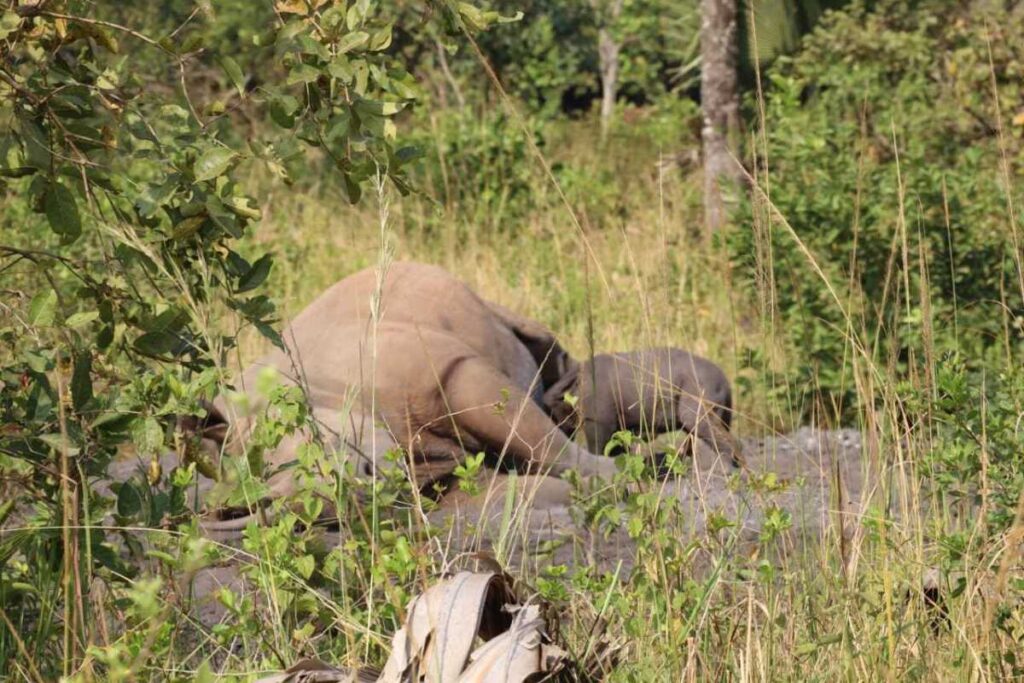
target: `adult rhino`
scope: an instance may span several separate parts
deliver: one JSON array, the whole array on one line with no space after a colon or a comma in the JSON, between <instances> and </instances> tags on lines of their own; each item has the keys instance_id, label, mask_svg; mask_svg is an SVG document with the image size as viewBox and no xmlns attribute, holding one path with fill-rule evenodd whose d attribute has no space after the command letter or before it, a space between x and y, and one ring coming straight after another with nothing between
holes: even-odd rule
<instances>
[{"instance_id":1,"label":"adult rhino","mask_svg":"<svg viewBox=\"0 0 1024 683\"><path fill-rule=\"evenodd\" d=\"M609 477L616 471L613 460L592 454L569 440L538 404L543 385L555 383L570 361L549 330L478 296L466 285L438 266L398 261L380 272L370 267L335 283L293 319L283 332L285 350L273 350L246 369L236 387L258 406L257 377L266 367L275 369L282 382L304 387L318 430L331 447L357 459L357 473L368 474L382 463L381 455L396 445L406 450L411 477L422 490L452 473L468 453L486 451L509 459L519 467L556 475L573 468L585 476ZM222 396L217 398L203 420L186 420L184 428L200 434L204 448L211 456L225 450L238 452L254 426L253 412L242 414ZM293 483L286 469L279 469L296 458L296 447L312 437L307 429L286 438L264 461L279 472L270 480L272 496L288 493Z\"/></svg>"}]
</instances>

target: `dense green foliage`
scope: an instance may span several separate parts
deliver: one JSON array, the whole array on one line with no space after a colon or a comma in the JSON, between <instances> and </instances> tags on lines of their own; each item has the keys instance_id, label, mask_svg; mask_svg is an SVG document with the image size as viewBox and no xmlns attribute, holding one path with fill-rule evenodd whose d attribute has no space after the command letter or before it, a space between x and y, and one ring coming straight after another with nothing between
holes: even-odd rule
<instances>
[{"instance_id":1,"label":"dense green foliage","mask_svg":"<svg viewBox=\"0 0 1024 683\"><path fill-rule=\"evenodd\" d=\"M891 399L863 393L863 382L895 381L901 419L893 429L928 440L924 459L936 494L966 512L981 506L984 521L997 533L1013 527L1024 479L1023 442L1018 426L1024 385L1018 368L1024 348L1024 222L1019 212L1024 164L1024 18L1019 11L980 16L953 3L937 1L924 3L882 2L871 12L860 6L828 16L793 59L784 58L768 72L763 142L755 140L756 156L768 162L755 194L740 214L754 229L734 231L729 240L730 253L748 272L778 339L794 358L775 379L775 391L801 419L845 424L869 422ZM939 534L954 564L963 560L971 530ZM764 364L766 355L753 349L751 364Z\"/></svg>"},{"instance_id":2,"label":"dense green foliage","mask_svg":"<svg viewBox=\"0 0 1024 683\"><path fill-rule=\"evenodd\" d=\"M212 393L239 334L249 325L280 345L272 300L258 291L273 267L270 254L247 260L236 245L262 211L236 180L239 168L256 165L287 180L289 166L300 164L305 148L319 149L339 177L350 203L358 202L365 186L382 193L386 181L407 192L402 166L417 156L415 148L397 146L395 116L416 98L417 87L400 62L388 53L393 23L366 0L347 6L277 2L274 22L248 34L282 67L279 80L252 89L227 45L247 34L239 27L222 34L180 10L144 22L142 9L118 8L109 17L85 2L5 10L0 29L5 58L0 68L0 169L6 197L0 253L4 270L14 269L2 323L0 468L5 518L15 510L26 529L0 541L0 599L32 648L47 648L61 621L66 655L54 660L67 674L92 619L85 606L69 599L98 576L114 581L134 574L94 524L112 511L117 524L170 528L186 514L184 491L192 475L181 470L165 480L158 459L167 447L187 453L174 429L176 416L199 412L197 400ZM119 450L129 443L149 467L148 480L116 487L116 508L89 491ZM450 29L482 29L499 17L467 5L438 7ZM271 120L245 142L232 132L233 113L244 106ZM194 91L187 73L213 64L217 84ZM5 628L0 636L3 662L16 650L18 635ZM207 42L220 50L213 59L199 60ZM56 586L63 589L64 600L39 599ZM117 22L135 18L151 36Z\"/></svg>"},{"instance_id":3,"label":"dense green foliage","mask_svg":"<svg viewBox=\"0 0 1024 683\"><path fill-rule=\"evenodd\" d=\"M846 418L855 410L852 362L842 360L850 336L878 363L895 365L908 378L943 352L959 352L975 366L1017 358L1024 339L1021 258L1020 180L1024 167L1023 125L1024 95L1018 82L1024 65L1024 22L1019 13L987 17L955 12L960 3L931 2L910 11L903 2L885 2L872 13L860 7L832 15L807 40L799 56L783 60L767 74L765 144L755 141L756 153L771 169L760 179L764 191L743 216L755 228L734 233L733 254L773 287L766 305L779 310L779 333L805 360L788 380L803 394L801 410ZM794 241L789 226L813 254L835 293L829 290ZM788 227L765 205L769 199ZM877 347L877 338L896 346Z\"/></svg>"}]
</instances>

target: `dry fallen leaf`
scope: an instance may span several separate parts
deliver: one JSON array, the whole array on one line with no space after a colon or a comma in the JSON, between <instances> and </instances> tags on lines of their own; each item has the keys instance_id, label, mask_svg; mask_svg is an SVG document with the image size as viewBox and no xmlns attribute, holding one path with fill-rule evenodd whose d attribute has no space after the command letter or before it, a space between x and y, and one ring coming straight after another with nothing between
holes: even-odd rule
<instances>
[{"instance_id":1,"label":"dry fallen leaf","mask_svg":"<svg viewBox=\"0 0 1024 683\"><path fill-rule=\"evenodd\" d=\"M393 637L391 654L383 671L339 669L315 660L301 660L285 672L260 679L257 683L467 683L522 683L536 674L556 672L566 664L566 653L548 642L539 605L516 606L511 587L503 574L460 572L429 588L410 602L405 623ZM474 650L477 636L486 641Z\"/></svg>"},{"instance_id":2,"label":"dry fallen leaf","mask_svg":"<svg viewBox=\"0 0 1024 683\"><path fill-rule=\"evenodd\" d=\"M262 678L256 683L374 683L378 678L377 672L369 669L360 670L344 669L335 668L317 660L309 659L303 659L291 666L283 673Z\"/></svg>"}]
</instances>

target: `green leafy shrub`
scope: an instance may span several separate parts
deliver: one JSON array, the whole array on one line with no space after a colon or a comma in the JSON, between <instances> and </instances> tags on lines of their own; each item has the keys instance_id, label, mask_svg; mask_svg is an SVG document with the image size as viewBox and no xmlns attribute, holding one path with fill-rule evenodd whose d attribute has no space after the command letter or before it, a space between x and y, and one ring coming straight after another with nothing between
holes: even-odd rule
<instances>
[{"instance_id":1,"label":"green leafy shrub","mask_svg":"<svg viewBox=\"0 0 1024 683\"><path fill-rule=\"evenodd\" d=\"M792 389L798 413L836 416L848 421L857 409L850 359L852 336L873 361L905 378L944 351L959 350L976 365L1005 353L1016 359L1024 335L1020 243L1020 181L1024 163L1024 94L1018 84L1024 65L1024 20L1019 12L979 13L954 2L905 3L892 0L867 10L863 3L827 15L794 58L781 58L766 75L765 146L756 145L757 156L768 168L762 172L762 192L743 208L728 247L734 259L759 277L756 284L779 314L777 333L795 356L784 382ZM780 220L768 221L767 196L813 255L835 292L834 297Z\"/></svg>"},{"instance_id":2,"label":"green leafy shrub","mask_svg":"<svg viewBox=\"0 0 1024 683\"><path fill-rule=\"evenodd\" d=\"M421 125L418 133L411 137L426 158L418 165L414 183L438 202L455 211L476 228L499 230L507 229L507 224L535 205L538 199L537 187L543 187L544 183L527 135L533 135L532 143L540 148L544 146L543 128L536 122L531 122L529 132L524 132L518 123L500 110L481 113L465 110L445 116L433 129Z\"/></svg>"},{"instance_id":3,"label":"green leafy shrub","mask_svg":"<svg viewBox=\"0 0 1024 683\"><path fill-rule=\"evenodd\" d=\"M0 328L0 520L6 525L0 543L0 599L5 613L0 635L0 677L16 672L16 660L29 650L46 669L35 677L67 676L83 662L104 662L112 676L128 678L156 652L149 648L171 625L158 626L133 646L128 672L122 652L89 650L97 637L91 589L97 579L119 587L136 575L120 555L141 549L127 533L124 548L97 527L109 513L119 528L154 527L169 530L188 519L184 492L203 463L164 474L159 458L169 450L185 451L175 428L177 415L198 413L198 399L220 391L227 357L243 328L251 326L279 346L273 302L259 290L273 266L270 255L243 256L237 242L262 217L258 203L241 188L239 168L261 164L274 176L287 176L284 157L313 147L329 159L351 203L360 200L363 186L391 181L401 192L408 190L403 168L412 153L397 144L396 115L414 101L417 92L406 68L388 53L393 24L368 0L344 4L283 0L275 3L274 24L261 29L283 76L252 91L232 54L216 55L219 82L239 103L251 100L272 122L251 145L233 133L229 109L214 92L210 98L191 88L186 73L198 62L211 28L186 16L178 27L164 24L170 14L137 12L137 5L117 9L140 24L124 26L94 4L82 2L19 4L0 13L4 57L0 68L0 184L5 210L0 218L0 273L5 277ZM117 454L131 453L148 465L147 475L114 487L116 501L91 492ZM470 5L439 5L448 24L476 31L496 19ZM139 584L140 619L153 621L158 613L151 600L159 584Z\"/></svg>"}]
</instances>

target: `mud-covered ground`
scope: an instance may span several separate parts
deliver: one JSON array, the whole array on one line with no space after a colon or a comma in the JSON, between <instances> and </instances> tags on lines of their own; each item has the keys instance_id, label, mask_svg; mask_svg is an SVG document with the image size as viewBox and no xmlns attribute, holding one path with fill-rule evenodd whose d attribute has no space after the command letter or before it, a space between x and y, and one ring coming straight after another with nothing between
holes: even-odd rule
<instances>
[{"instance_id":1,"label":"mud-covered ground","mask_svg":"<svg viewBox=\"0 0 1024 683\"><path fill-rule=\"evenodd\" d=\"M803 428L791 434L743 441L745 467L740 471L699 446L688 475L645 484L666 501L679 501L671 532L683 543L702 538L709 542L695 544L695 571L702 572L730 553L767 555L780 562L799 554L815 555L831 545L846 562L855 561L858 533L868 500L877 488L877 477L858 432L850 430L825 431ZM625 529L595 528L582 522L582 505L566 481L540 476L513 476L488 471L481 482L482 493L472 496L456 491L427 517L443 531L434 550L451 561L481 552L501 558L511 569L531 570L548 563L576 566L588 565L626 575L633 569L637 547ZM211 597L220 586L243 587L237 564L206 568L193 577L189 592L195 597L195 616L208 625L220 618L222 611ZM123 480L138 472L139 463L129 460L115 463L110 470L111 481ZM734 524L708 538L708 520L727 520ZM216 540L234 545L241 535L237 532L216 534ZM328 531L324 540L329 545L337 538ZM166 467L173 467L175 456L169 455ZM211 482L203 480L200 492L209 488Z\"/></svg>"},{"instance_id":2,"label":"mud-covered ground","mask_svg":"<svg viewBox=\"0 0 1024 683\"><path fill-rule=\"evenodd\" d=\"M650 482L648 490L680 505L673 530L682 544L707 535L709 519L724 519L736 525L716 534L721 543L707 543L697 566L725 553L753 553L756 547L765 550L766 520L783 527L766 549L778 558L822 547L822 543L837 543L847 562L874 478L864 453L859 432L848 430L827 432L806 428L788 435L743 441L745 466L739 471L702 447L694 459L688 476ZM516 477L515 503L509 506L507 488L511 482L506 475L495 475L491 492L472 497L456 493L453 501L430 515L434 523L451 526L449 550L509 548L511 564L528 563L530 555L558 564L590 563L602 569L631 571L636 548L625 529L594 530L580 522L579 505L573 505L571 488L563 481L537 477Z\"/></svg>"}]
</instances>

